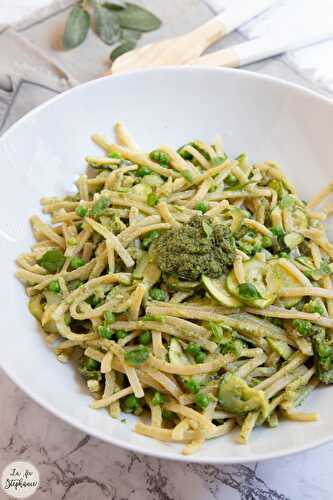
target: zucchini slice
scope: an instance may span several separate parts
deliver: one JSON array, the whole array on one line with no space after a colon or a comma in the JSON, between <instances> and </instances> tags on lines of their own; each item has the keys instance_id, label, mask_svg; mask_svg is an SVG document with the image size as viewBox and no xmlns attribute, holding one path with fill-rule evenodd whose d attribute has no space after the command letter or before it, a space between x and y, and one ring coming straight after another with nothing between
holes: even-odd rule
<instances>
[{"instance_id":1,"label":"zucchini slice","mask_svg":"<svg viewBox=\"0 0 333 500\"><path fill-rule=\"evenodd\" d=\"M133 278L136 279L141 279L143 278L143 274L149 262L149 258L148 253L143 251L141 256L137 262L135 269L133 271Z\"/></svg>"},{"instance_id":2,"label":"zucchini slice","mask_svg":"<svg viewBox=\"0 0 333 500\"><path fill-rule=\"evenodd\" d=\"M169 345L168 355L170 363L177 365L190 365L191 361L187 357L182 348L179 342L176 338L172 338ZM202 385L206 384L209 380L209 376L206 374L200 374L193 376L179 376L183 383L191 379L194 380Z\"/></svg>"},{"instance_id":3,"label":"zucchini slice","mask_svg":"<svg viewBox=\"0 0 333 500\"><path fill-rule=\"evenodd\" d=\"M234 308L240 307L243 304L229 293L226 287L226 276L222 276L221 278L216 279L212 279L207 276L203 275L202 278L202 282L207 291L211 297L221 304L227 307Z\"/></svg>"},{"instance_id":4,"label":"zucchini slice","mask_svg":"<svg viewBox=\"0 0 333 500\"><path fill-rule=\"evenodd\" d=\"M275 352L285 360L289 359L290 357L293 353L294 352L292 348L284 341L271 338L267 338L267 340L271 347Z\"/></svg>"},{"instance_id":5,"label":"zucchini slice","mask_svg":"<svg viewBox=\"0 0 333 500\"><path fill-rule=\"evenodd\" d=\"M243 263L245 274L245 282L250 285L253 285L259 293L261 297L257 297L251 298L242 296L239 289L239 284L233 271L230 272L227 278L226 284L229 292L242 302L248 305L260 308L264 308L273 303L277 295L276 293L277 289L277 284L270 262L263 262L255 257Z\"/></svg>"},{"instance_id":6,"label":"zucchini slice","mask_svg":"<svg viewBox=\"0 0 333 500\"><path fill-rule=\"evenodd\" d=\"M288 247L291 250L295 248L301 243L303 242L304 238L302 235L296 232L290 232L292 233L287 233L284 237L284 242Z\"/></svg>"},{"instance_id":7,"label":"zucchini slice","mask_svg":"<svg viewBox=\"0 0 333 500\"><path fill-rule=\"evenodd\" d=\"M294 206L290 211L290 230L293 231L298 232L296 231L301 231L308 228L309 223L307 214L300 207Z\"/></svg>"},{"instance_id":8,"label":"zucchini slice","mask_svg":"<svg viewBox=\"0 0 333 500\"><path fill-rule=\"evenodd\" d=\"M278 284L278 288L291 288L295 287L304 286L300 281L295 278L296 277L287 271L289 270L283 268L280 264L278 259L274 264L272 271L274 274ZM295 305L300 299L299 297L282 297L278 300L284 307L289 308Z\"/></svg>"},{"instance_id":9,"label":"zucchini slice","mask_svg":"<svg viewBox=\"0 0 333 500\"><path fill-rule=\"evenodd\" d=\"M130 189L130 193L145 198L152 192L152 188L148 184L141 182L140 184L136 184Z\"/></svg>"},{"instance_id":10,"label":"zucchini slice","mask_svg":"<svg viewBox=\"0 0 333 500\"><path fill-rule=\"evenodd\" d=\"M172 338L169 345L169 349L168 354L170 363L177 365L189 365L190 363L189 359L186 356L180 344L177 339L173 338Z\"/></svg>"},{"instance_id":11,"label":"zucchini slice","mask_svg":"<svg viewBox=\"0 0 333 500\"><path fill-rule=\"evenodd\" d=\"M42 294L37 294L39 295L34 296L30 299L28 307L31 314L40 322L42 318L44 311L44 309L41 303L42 298Z\"/></svg>"}]
</instances>

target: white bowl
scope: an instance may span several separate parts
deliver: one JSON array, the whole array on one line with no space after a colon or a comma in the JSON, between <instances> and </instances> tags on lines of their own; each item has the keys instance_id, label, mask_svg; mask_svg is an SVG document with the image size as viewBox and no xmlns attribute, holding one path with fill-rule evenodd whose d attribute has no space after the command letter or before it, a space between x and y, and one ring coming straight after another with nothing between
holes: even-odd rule
<instances>
[{"instance_id":1,"label":"white bowl","mask_svg":"<svg viewBox=\"0 0 333 500\"><path fill-rule=\"evenodd\" d=\"M213 139L216 134L222 134L226 150L232 156L246 151L253 162L272 159L282 164L304 198L309 197L331 179L332 152L333 104L328 100L302 88L274 79L239 70L188 68L166 68L100 79L70 90L32 111L12 127L0 140L0 155L2 167L0 206L1 220L0 224L1 278L0 296L2 325L0 360L5 372L32 398L61 418L91 435L131 450L170 459L210 463L230 463L263 460L300 451L333 440L333 422L332 415L333 387L320 387L309 399L305 406L320 412L321 421L313 423L284 422L276 429L263 428L255 430L248 445L238 445L233 434L207 442L197 454L189 457L181 456L177 445L163 443L135 434L132 429L135 418L128 418L128 423L122 423L109 417L104 410L97 411L89 408L90 398L70 366L60 364L42 340L36 323L29 313L23 287L14 277L16 255L26 251L33 240L27 217L39 211L39 197L66 194L73 185L73 181L85 167L83 156L99 152L89 138L96 131L111 137L113 124L119 119L126 124L141 147L149 150L162 143L178 146L194 138Z\"/></svg>"}]
</instances>

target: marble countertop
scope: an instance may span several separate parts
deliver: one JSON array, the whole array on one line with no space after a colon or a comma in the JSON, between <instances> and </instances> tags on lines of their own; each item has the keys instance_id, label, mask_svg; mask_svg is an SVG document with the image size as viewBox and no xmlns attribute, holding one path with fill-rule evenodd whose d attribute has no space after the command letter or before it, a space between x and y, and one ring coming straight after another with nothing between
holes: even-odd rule
<instances>
[{"instance_id":1,"label":"marble countertop","mask_svg":"<svg viewBox=\"0 0 333 500\"><path fill-rule=\"evenodd\" d=\"M1 404L0 421L0 471L11 461L20 460L31 462L40 470L41 486L32 498L36 500L124 500L271 500L329 500L333 498L331 483L331 461L333 457L333 443L295 456L248 465L230 465L224 466L189 464L156 459L126 451L88 436L65 423L42 408L26 396L1 372L0 381ZM0 498L6 498L0 489Z\"/></svg>"},{"instance_id":2,"label":"marble countertop","mask_svg":"<svg viewBox=\"0 0 333 500\"><path fill-rule=\"evenodd\" d=\"M331 482L331 461L333 457L333 443L295 456L248 465L209 466L165 461L125 451L84 434L46 411L29 398L0 370L0 473L11 461L20 460L32 462L39 471L41 480L40 487L32 498L36 500L102 500L106 499L123 500L237 500L333 500ZM278 57L252 65L247 69L282 78L305 86L308 84ZM235 43L240 39L238 34L234 34L222 45ZM0 499L7 498L0 488Z\"/></svg>"}]
</instances>

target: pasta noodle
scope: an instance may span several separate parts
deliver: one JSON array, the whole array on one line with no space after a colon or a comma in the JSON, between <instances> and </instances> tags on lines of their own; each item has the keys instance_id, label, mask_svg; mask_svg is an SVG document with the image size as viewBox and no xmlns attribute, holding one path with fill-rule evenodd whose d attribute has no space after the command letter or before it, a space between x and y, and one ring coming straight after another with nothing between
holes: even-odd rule
<instances>
[{"instance_id":1,"label":"pasta noodle","mask_svg":"<svg viewBox=\"0 0 333 500\"><path fill-rule=\"evenodd\" d=\"M183 443L182 453L186 455L199 450L207 439L222 437L238 425L240 443L247 443L260 425L277 426L281 415L293 421L313 422L319 419L317 412L296 412L295 408L321 383L333 383L333 349L331 342L333 323L333 245L328 241L323 224L333 208L329 203L321 212L312 211L332 193L332 183L322 189L307 205L298 196L295 188L275 163L253 164L243 154L233 160L228 158L218 139L212 144L197 140L176 149L164 145L149 153L142 152L122 123L117 123L115 129L118 144L110 143L98 134L92 138L104 151L102 157L86 157L90 173L79 175L76 195L41 199L42 213L50 215L50 225L36 216L30 218L36 241L29 252L17 257L17 276L26 287L30 311L41 324L47 341L60 362L73 361L93 398L91 409L105 409L113 418L121 418L122 412L133 413L138 417L148 411L148 424L138 420L134 429L139 434L165 442Z\"/></svg>"}]
</instances>

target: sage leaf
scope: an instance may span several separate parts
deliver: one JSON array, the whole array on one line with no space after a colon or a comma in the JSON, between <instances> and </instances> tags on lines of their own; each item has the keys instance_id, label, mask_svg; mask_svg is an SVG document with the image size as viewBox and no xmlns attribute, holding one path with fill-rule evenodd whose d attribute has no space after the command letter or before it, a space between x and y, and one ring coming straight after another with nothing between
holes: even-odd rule
<instances>
[{"instance_id":1,"label":"sage leaf","mask_svg":"<svg viewBox=\"0 0 333 500\"><path fill-rule=\"evenodd\" d=\"M126 3L124 1L120 0L111 0L113 1L108 1L103 3L102 6L109 9L114 10L120 10L126 7Z\"/></svg>"},{"instance_id":2,"label":"sage leaf","mask_svg":"<svg viewBox=\"0 0 333 500\"><path fill-rule=\"evenodd\" d=\"M121 34L121 30L118 17L116 13L109 9L101 5L97 5L95 9L96 23L96 31L99 36L104 43L111 45L118 42L120 38Z\"/></svg>"},{"instance_id":3,"label":"sage leaf","mask_svg":"<svg viewBox=\"0 0 333 500\"><path fill-rule=\"evenodd\" d=\"M42 257L38 260L37 261L38 264L48 271L52 273L57 272L61 269L64 264L66 259L62 252L58 250L50 250L46 252L45 252Z\"/></svg>"},{"instance_id":4,"label":"sage leaf","mask_svg":"<svg viewBox=\"0 0 333 500\"><path fill-rule=\"evenodd\" d=\"M117 58L136 47L136 43L135 41L127 40L122 43L113 49L110 55L110 59L114 62Z\"/></svg>"},{"instance_id":5,"label":"sage leaf","mask_svg":"<svg viewBox=\"0 0 333 500\"><path fill-rule=\"evenodd\" d=\"M158 29L162 24L160 19L151 12L144 8L140 6L130 3L126 3L126 8L119 11L118 14L120 25L124 28L131 29L144 32L152 31Z\"/></svg>"},{"instance_id":6,"label":"sage leaf","mask_svg":"<svg viewBox=\"0 0 333 500\"><path fill-rule=\"evenodd\" d=\"M238 292L240 296L241 297L247 300L254 300L258 299L263 298L262 296L255 286L251 283L243 283L238 285Z\"/></svg>"},{"instance_id":7,"label":"sage leaf","mask_svg":"<svg viewBox=\"0 0 333 500\"><path fill-rule=\"evenodd\" d=\"M75 5L72 9L66 22L63 37L63 45L64 49L68 50L76 47L80 45L85 39L88 33L90 24L90 16L88 12L79 5Z\"/></svg>"},{"instance_id":8,"label":"sage leaf","mask_svg":"<svg viewBox=\"0 0 333 500\"><path fill-rule=\"evenodd\" d=\"M141 37L142 36L142 32L136 30L128 29L124 29L122 30L122 34L121 36L122 42L129 41L137 42Z\"/></svg>"}]
</instances>

